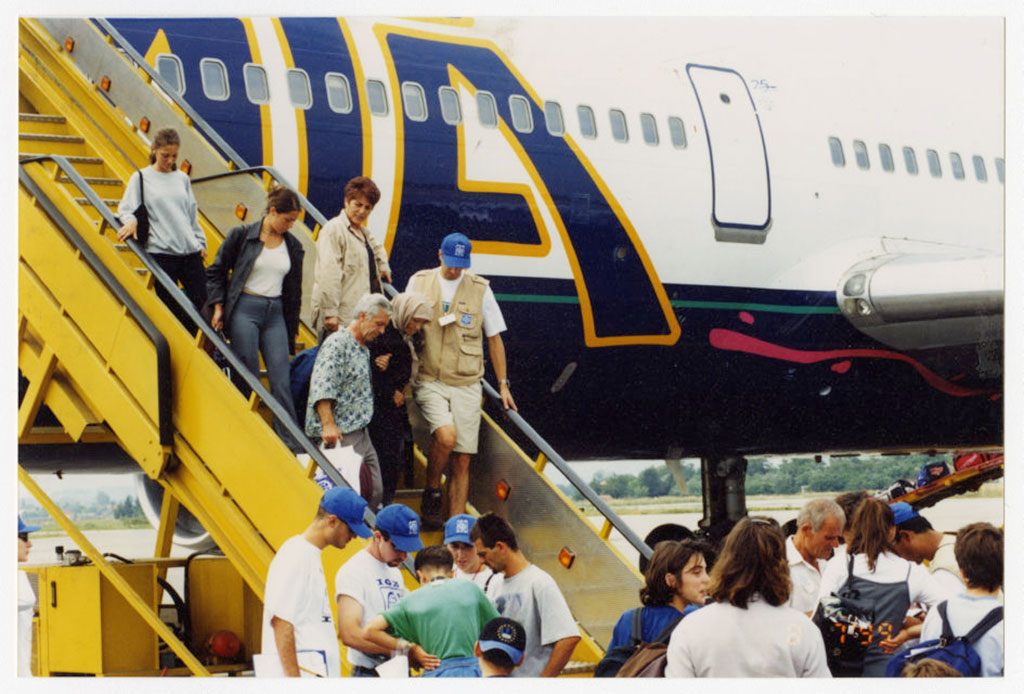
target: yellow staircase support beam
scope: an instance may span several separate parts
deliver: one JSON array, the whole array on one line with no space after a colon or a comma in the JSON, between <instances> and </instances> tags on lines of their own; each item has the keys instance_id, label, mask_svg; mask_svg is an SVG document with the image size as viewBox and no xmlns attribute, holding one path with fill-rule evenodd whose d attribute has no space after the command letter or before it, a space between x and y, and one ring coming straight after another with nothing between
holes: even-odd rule
<instances>
[{"instance_id":1,"label":"yellow staircase support beam","mask_svg":"<svg viewBox=\"0 0 1024 694\"><path fill-rule=\"evenodd\" d=\"M43 402L54 371L57 363L56 356L49 346L44 346L34 368L28 371L22 367L22 373L29 381L28 387L19 407L18 418L18 438L24 436L31 427Z\"/></svg>"},{"instance_id":2,"label":"yellow staircase support beam","mask_svg":"<svg viewBox=\"0 0 1024 694\"><path fill-rule=\"evenodd\" d=\"M154 630L158 635L186 665L195 676L210 676L209 672L197 658L187 648L151 607L109 563L95 547L77 528L74 524L35 482L19 464L18 475L21 482L78 546L129 604Z\"/></svg>"},{"instance_id":3,"label":"yellow staircase support beam","mask_svg":"<svg viewBox=\"0 0 1024 694\"><path fill-rule=\"evenodd\" d=\"M43 402L54 414L62 424L68 443L80 441L92 425L96 425L101 422L77 394L68 381L68 377L60 370L58 361L43 393ZM38 344L29 332L19 341L19 369L32 383L32 377L27 374L38 373L43 347ZM30 418L28 429L24 430L19 427L19 443L30 443L41 442L34 439L43 433L38 427L32 427Z\"/></svg>"}]
</instances>

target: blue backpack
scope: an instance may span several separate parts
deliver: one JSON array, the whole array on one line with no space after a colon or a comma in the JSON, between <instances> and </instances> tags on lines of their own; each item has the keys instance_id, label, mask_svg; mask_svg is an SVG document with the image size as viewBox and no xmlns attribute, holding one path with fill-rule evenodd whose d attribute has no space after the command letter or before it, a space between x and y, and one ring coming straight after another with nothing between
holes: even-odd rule
<instances>
[{"instance_id":1,"label":"blue backpack","mask_svg":"<svg viewBox=\"0 0 1024 694\"><path fill-rule=\"evenodd\" d=\"M299 352L290 360L290 387L293 403L300 428L304 428L305 418L312 371L319 348L318 345Z\"/></svg>"},{"instance_id":2,"label":"blue backpack","mask_svg":"<svg viewBox=\"0 0 1024 694\"><path fill-rule=\"evenodd\" d=\"M995 607L964 636L954 637L947 618L947 602L943 601L937 606L942 622L942 633L940 638L926 641L898 653L889 660L886 671L886 677L899 677L907 663L915 663L924 659L933 659L951 666L966 677L981 677L981 660L973 646L989 629L1003 620L1003 606Z\"/></svg>"}]
</instances>

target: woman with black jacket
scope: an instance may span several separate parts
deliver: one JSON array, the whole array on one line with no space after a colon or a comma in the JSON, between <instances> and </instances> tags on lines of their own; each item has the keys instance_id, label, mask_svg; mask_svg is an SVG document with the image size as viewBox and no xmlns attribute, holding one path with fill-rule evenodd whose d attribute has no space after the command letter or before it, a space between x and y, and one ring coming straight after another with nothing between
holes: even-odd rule
<instances>
[{"instance_id":1,"label":"woman with black jacket","mask_svg":"<svg viewBox=\"0 0 1024 694\"><path fill-rule=\"evenodd\" d=\"M408 292L396 295L392 301L393 316L384 333L369 344L373 366L371 370L374 394L374 414L369 426L370 437L378 456L383 484L383 504L388 505L393 501L409 430L409 425L405 407L405 391L415 374L414 338L425 323L431 319L433 308L431 301L420 293Z\"/></svg>"},{"instance_id":2,"label":"woman with black jacket","mask_svg":"<svg viewBox=\"0 0 1024 694\"><path fill-rule=\"evenodd\" d=\"M208 304L213 308L211 323L216 330L225 329L232 349L254 375L259 375L259 354L266 365L271 393L288 413L293 422L297 422L290 390L289 363L298 329L302 289L302 265L304 252L300 242L288 233L301 211L300 200L294 191L280 186L269 191L265 215L258 221L233 228L219 248L215 260L207 269ZM302 450L275 417L274 426L279 437L294 451ZM233 380L247 398L251 390L240 377Z\"/></svg>"}]
</instances>

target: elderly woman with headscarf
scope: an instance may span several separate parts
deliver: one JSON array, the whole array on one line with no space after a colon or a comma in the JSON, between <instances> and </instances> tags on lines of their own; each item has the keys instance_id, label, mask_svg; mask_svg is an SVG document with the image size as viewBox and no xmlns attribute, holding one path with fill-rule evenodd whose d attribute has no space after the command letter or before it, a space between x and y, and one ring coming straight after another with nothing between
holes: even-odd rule
<instances>
[{"instance_id":1,"label":"elderly woman with headscarf","mask_svg":"<svg viewBox=\"0 0 1024 694\"><path fill-rule=\"evenodd\" d=\"M409 426L405 408L405 389L415 375L415 353L413 342L423 325L432 318L433 303L423 295L415 292L400 293L392 299L393 316L384 333L369 344L373 363L372 374L374 394L374 414L369 426L369 433L379 460L383 485L383 505L391 504L394 496L408 438Z\"/></svg>"}]
</instances>

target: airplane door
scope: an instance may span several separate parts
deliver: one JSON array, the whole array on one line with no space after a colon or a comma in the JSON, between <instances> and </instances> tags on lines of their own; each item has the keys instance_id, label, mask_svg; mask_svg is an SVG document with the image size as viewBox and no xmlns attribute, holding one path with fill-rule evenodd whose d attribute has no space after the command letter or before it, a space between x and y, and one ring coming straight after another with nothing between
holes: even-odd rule
<instances>
[{"instance_id":1,"label":"airplane door","mask_svg":"<svg viewBox=\"0 0 1024 694\"><path fill-rule=\"evenodd\" d=\"M712 219L716 240L732 242L764 243L771 221L771 203L769 170L763 134L755 105L742 75L731 69L689 63L687 73L697 97L701 112L708 144L712 178Z\"/></svg>"}]
</instances>

